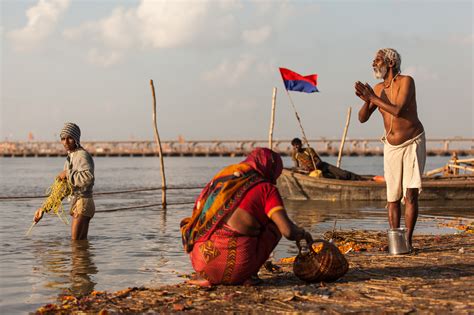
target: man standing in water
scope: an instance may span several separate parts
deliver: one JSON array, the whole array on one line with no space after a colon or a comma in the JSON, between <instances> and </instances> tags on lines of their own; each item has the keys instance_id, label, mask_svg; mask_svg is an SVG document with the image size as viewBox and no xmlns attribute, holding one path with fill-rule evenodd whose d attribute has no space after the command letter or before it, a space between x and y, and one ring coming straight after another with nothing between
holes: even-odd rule
<instances>
[{"instance_id":1,"label":"man standing in water","mask_svg":"<svg viewBox=\"0 0 474 315\"><path fill-rule=\"evenodd\" d=\"M412 77L400 74L401 57L395 49L387 48L378 50L372 65L376 79L384 80L372 89L368 83L364 84L359 81L355 83L355 94L365 102L359 112L359 121L364 124L378 107L383 119L385 131L382 141L384 145L384 176L386 181L389 224L391 228L400 228L401 206L402 197L405 203L405 223L407 230L407 239L410 250L412 250L412 237L418 214L418 197L421 186L421 180L426 158L425 138L423 125L418 118L415 88L415 84Z\"/></svg>"},{"instance_id":2,"label":"man standing in water","mask_svg":"<svg viewBox=\"0 0 474 315\"><path fill-rule=\"evenodd\" d=\"M72 185L72 198L70 214L73 218L71 229L71 238L74 240L83 240L87 239L89 223L95 213L95 206L93 198L93 187L95 179L94 174L94 163L91 156L80 144L80 138L81 132L79 127L73 123L65 123L60 135L61 142L68 154L63 171L56 176L61 180L66 180ZM44 213L44 209L40 208L36 211L34 220L36 223L40 221Z\"/></svg>"}]
</instances>

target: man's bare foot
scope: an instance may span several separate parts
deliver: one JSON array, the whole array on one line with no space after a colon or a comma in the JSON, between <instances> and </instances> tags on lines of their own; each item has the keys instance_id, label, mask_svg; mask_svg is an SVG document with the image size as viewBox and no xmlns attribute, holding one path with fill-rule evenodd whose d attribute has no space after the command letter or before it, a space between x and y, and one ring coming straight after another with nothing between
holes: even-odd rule
<instances>
[{"instance_id":1,"label":"man's bare foot","mask_svg":"<svg viewBox=\"0 0 474 315\"><path fill-rule=\"evenodd\" d=\"M419 250L419 249L412 247L414 246L409 244L408 247L408 253L411 254L417 254Z\"/></svg>"}]
</instances>

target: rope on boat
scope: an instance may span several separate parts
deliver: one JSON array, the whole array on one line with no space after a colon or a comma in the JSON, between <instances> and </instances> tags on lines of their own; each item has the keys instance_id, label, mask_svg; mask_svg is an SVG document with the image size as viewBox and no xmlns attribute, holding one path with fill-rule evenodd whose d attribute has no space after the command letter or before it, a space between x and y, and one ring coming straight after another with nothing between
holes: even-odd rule
<instances>
[{"instance_id":1,"label":"rope on boat","mask_svg":"<svg viewBox=\"0 0 474 315\"><path fill-rule=\"evenodd\" d=\"M150 191L163 190L163 187L150 187L148 188L142 188L122 190L117 191L95 192L93 196L104 195L120 194L127 193L141 192ZM0 200L4 201L15 200L41 199L46 198L48 195L28 195L24 196L0 196ZM205 185L200 186L180 187L165 187L164 190L189 190L202 189Z\"/></svg>"}]
</instances>

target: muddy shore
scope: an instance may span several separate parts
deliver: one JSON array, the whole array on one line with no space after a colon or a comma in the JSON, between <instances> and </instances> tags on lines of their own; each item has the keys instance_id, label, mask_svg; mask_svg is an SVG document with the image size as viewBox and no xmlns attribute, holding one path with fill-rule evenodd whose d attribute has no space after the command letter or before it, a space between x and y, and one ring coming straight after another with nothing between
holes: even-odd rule
<instances>
[{"instance_id":1,"label":"muddy shore","mask_svg":"<svg viewBox=\"0 0 474 315\"><path fill-rule=\"evenodd\" d=\"M346 256L351 267L346 275L334 283L319 283L307 284L296 278L292 272L292 264L284 260L275 263L278 268L261 269L260 276L263 282L256 286L216 286L205 288L181 284L152 288L130 288L115 292L103 292L95 291L85 296L59 296L56 304L45 305L37 310L37 314L54 314L177 313L292 313L296 312L339 313L361 312L378 313L385 312L408 313L414 312L459 313L474 313L474 234L465 232L451 235L417 235L414 239L415 252L409 255L391 256L386 251L387 240L383 234L372 232L348 232L338 232L337 237L338 242L352 248Z\"/></svg>"}]
</instances>

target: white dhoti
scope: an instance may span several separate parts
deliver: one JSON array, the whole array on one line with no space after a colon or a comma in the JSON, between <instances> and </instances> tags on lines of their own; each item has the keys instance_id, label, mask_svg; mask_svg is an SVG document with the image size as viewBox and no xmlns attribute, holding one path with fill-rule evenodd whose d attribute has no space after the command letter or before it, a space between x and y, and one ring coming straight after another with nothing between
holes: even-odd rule
<instances>
[{"instance_id":1,"label":"white dhoti","mask_svg":"<svg viewBox=\"0 0 474 315\"><path fill-rule=\"evenodd\" d=\"M408 188L418 188L421 193L422 181L422 175L424 170L426 159L426 141L424 132L400 145L390 145L385 136L381 139L384 144L384 173L387 189L387 202L395 202L406 196L406 192Z\"/></svg>"}]
</instances>

